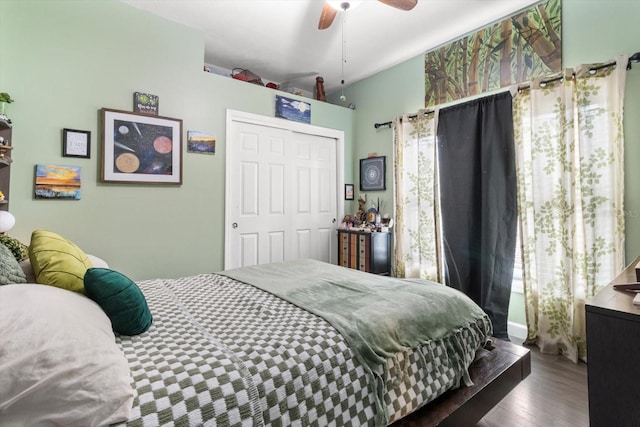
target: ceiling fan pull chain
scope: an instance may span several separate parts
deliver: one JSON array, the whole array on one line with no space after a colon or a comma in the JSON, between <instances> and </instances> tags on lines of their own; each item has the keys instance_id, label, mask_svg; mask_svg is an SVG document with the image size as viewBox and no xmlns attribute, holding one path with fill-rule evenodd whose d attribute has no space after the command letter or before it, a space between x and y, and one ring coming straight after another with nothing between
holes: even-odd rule
<instances>
[{"instance_id":1,"label":"ceiling fan pull chain","mask_svg":"<svg viewBox=\"0 0 640 427\"><path fill-rule=\"evenodd\" d=\"M341 93L340 100L345 103L346 97L344 93L344 83L345 85L344 74L345 64L347 60L346 57L346 43L345 30L347 14L347 10L349 7L349 3L343 3L342 6L344 10L342 18L342 47L341 70Z\"/></svg>"}]
</instances>

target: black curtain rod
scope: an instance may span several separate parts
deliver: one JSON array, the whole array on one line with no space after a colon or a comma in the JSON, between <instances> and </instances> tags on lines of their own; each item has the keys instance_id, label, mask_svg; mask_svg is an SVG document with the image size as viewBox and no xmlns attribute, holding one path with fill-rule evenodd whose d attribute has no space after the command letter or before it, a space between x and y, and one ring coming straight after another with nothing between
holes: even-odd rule
<instances>
[{"instance_id":1,"label":"black curtain rod","mask_svg":"<svg viewBox=\"0 0 640 427\"><path fill-rule=\"evenodd\" d=\"M629 57L628 60L626 69L628 70L632 69L632 63L636 63L640 62L640 52L636 52L636 53ZM606 63L596 66L589 68L589 72L595 72L601 69L608 68L616 65L616 61L611 61L613 62ZM557 76L540 82L540 85L543 86L549 83L555 82L563 79L565 76ZM392 125L392 121L381 123L375 123L374 126L376 129L388 126L390 129ZM530 84L525 84L518 86L518 90L525 90L530 88ZM435 112L435 110L428 110L423 114L431 114ZM410 119L416 118L419 114L415 114L407 117ZM575 76L575 72L573 75Z\"/></svg>"},{"instance_id":2,"label":"black curtain rod","mask_svg":"<svg viewBox=\"0 0 640 427\"><path fill-rule=\"evenodd\" d=\"M381 127L385 127L386 126L391 127L392 123L392 121L387 121L389 122L379 123L375 123L374 126L377 129ZM433 110L427 110L421 113L423 115L433 114L436 111L432 109ZM408 115L407 117L408 119L412 119L417 118L419 114L414 114L412 115Z\"/></svg>"},{"instance_id":3,"label":"black curtain rod","mask_svg":"<svg viewBox=\"0 0 640 427\"><path fill-rule=\"evenodd\" d=\"M592 67L588 69L588 73L594 73L602 69L617 65L615 61L611 62ZM540 81L539 86L543 87L547 84L562 80L565 77L561 75L555 77ZM529 83L518 86L518 90L525 90L530 88L530 84ZM627 70L631 69L631 64L632 60L629 58L627 66ZM638 55L640 58L640 52L634 55L634 56ZM572 76L575 77L575 73L572 73Z\"/></svg>"}]
</instances>

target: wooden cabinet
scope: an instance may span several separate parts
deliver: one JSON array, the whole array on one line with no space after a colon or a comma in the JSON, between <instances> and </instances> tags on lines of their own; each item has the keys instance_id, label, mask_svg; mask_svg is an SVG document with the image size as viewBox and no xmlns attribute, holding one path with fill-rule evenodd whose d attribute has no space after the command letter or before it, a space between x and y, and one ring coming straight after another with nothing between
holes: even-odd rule
<instances>
[{"instance_id":1,"label":"wooden cabinet","mask_svg":"<svg viewBox=\"0 0 640 427\"><path fill-rule=\"evenodd\" d=\"M376 274L391 275L391 232L369 232L345 230L338 230L338 265Z\"/></svg>"},{"instance_id":2,"label":"wooden cabinet","mask_svg":"<svg viewBox=\"0 0 640 427\"><path fill-rule=\"evenodd\" d=\"M612 286L618 283L631 283L636 282L635 266L640 260L639 256L610 284L603 289L586 304L587 365L588 373L589 416L591 427L610 426L622 427L627 426L638 426L640 420L640 307L631 303L636 293L616 290Z\"/></svg>"},{"instance_id":3,"label":"wooden cabinet","mask_svg":"<svg viewBox=\"0 0 640 427\"><path fill-rule=\"evenodd\" d=\"M0 119L0 137L3 137L0 140L0 191L4 194L4 199L0 201L0 210L8 210L10 183L11 164L12 160L11 155L12 146L11 145L12 131L11 124L7 121L1 118Z\"/></svg>"}]
</instances>

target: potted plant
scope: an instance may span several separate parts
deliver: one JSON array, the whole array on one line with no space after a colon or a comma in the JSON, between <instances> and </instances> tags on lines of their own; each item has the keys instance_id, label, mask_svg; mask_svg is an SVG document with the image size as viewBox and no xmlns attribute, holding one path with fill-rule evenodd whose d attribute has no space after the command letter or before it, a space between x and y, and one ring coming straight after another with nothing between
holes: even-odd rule
<instances>
[{"instance_id":1,"label":"potted plant","mask_svg":"<svg viewBox=\"0 0 640 427\"><path fill-rule=\"evenodd\" d=\"M8 104L14 102L14 101L8 93L2 92L0 94L0 116L7 118L6 114L8 109Z\"/></svg>"}]
</instances>

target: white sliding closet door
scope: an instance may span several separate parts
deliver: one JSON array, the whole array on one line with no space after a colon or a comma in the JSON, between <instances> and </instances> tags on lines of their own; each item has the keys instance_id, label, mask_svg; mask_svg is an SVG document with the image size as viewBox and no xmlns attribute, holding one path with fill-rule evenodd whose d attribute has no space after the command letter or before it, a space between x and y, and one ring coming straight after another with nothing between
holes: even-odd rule
<instances>
[{"instance_id":1,"label":"white sliding closet door","mask_svg":"<svg viewBox=\"0 0 640 427\"><path fill-rule=\"evenodd\" d=\"M225 269L266 263L309 258L335 263L337 247L335 228L337 224L338 212L343 210L342 174L339 168L342 140L332 136L333 130L318 131L320 127L298 124L291 126L288 122L275 119L276 123L262 123L258 120L248 121L239 119L228 121L226 190Z\"/></svg>"}]
</instances>

